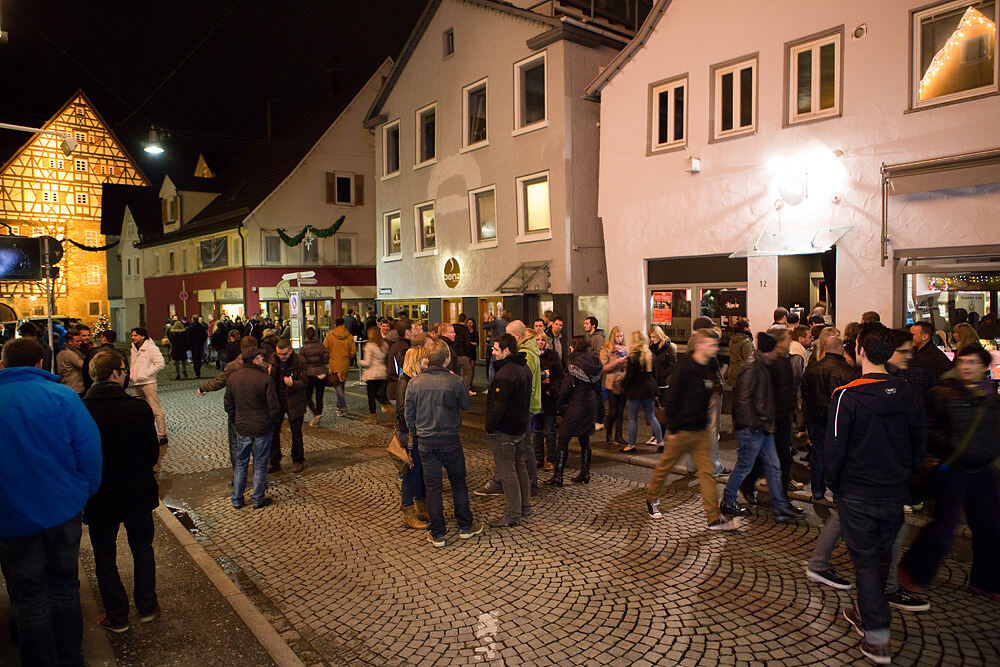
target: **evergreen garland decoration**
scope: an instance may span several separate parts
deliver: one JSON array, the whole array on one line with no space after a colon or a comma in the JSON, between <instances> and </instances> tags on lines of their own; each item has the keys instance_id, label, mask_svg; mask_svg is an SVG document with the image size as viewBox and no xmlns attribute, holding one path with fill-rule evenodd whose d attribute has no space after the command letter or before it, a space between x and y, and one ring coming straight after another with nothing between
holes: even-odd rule
<instances>
[{"instance_id":1,"label":"evergreen garland decoration","mask_svg":"<svg viewBox=\"0 0 1000 667\"><path fill-rule=\"evenodd\" d=\"M95 247L87 246L68 238L63 239L81 250L93 252L102 252L111 249L118 245L120 241L116 241L105 246Z\"/></svg>"},{"instance_id":2,"label":"evergreen garland decoration","mask_svg":"<svg viewBox=\"0 0 1000 667\"><path fill-rule=\"evenodd\" d=\"M287 246L292 247L299 245L302 241L308 231L311 231L315 237L322 238L327 238L335 234L343 224L346 216L342 216L333 223L330 227L323 229L318 229L309 224L304 228L294 237L287 235L284 229L280 228L276 230L280 238Z\"/></svg>"}]
</instances>

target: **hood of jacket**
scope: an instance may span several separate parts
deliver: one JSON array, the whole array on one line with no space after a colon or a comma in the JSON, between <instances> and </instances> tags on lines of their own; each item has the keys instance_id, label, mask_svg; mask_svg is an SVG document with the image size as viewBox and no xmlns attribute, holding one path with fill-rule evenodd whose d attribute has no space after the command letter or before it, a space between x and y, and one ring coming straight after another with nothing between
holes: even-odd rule
<instances>
[{"instance_id":1,"label":"hood of jacket","mask_svg":"<svg viewBox=\"0 0 1000 667\"><path fill-rule=\"evenodd\" d=\"M536 358L540 357L535 338L527 338L521 341L518 345L518 351L524 354L526 359L528 355L532 355Z\"/></svg>"},{"instance_id":2,"label":"hood of jacket","mask_svg":"<svg viewBox=\"0 0 1000 667\"><path fill-rule=\"evenodd\" d=\"M524 351L519 350L511 353L508 357L498 361L494 361L494 368L496 372L505 365L510 364L524 366L528 365Z\"/></svg>"},{"instance_id":3,"label":"hood of jacket","mask_svg":"<svg viewBox=\"0 0 1000 667\"><path fill-rule=\"evenodd\" d=\"M330 333L337 338L343 340L350 338L352 338L352 336L348 330L344 325L340 325L335 328Z\"/></svg>"},{"instance_id":4,"label":"hood of jacket","mask_svg":"<svg viewBox=\"0 0 1000 667\"><path fill-rule=\"evenodd\" d=\"M594 383L599 383L602 375L602 367L600 361L597 356L587 350L580 352L575 352L569 357L568 364L568 373L585 382Z\"/></svg>"},{"instance_id":5,"label":"hood of jacket","mask_svg":"<svg viewBox=\"0 0 1000 667\"><path fill-rule=\"evenodd\" d=\"M182 332L187 330L187 327L180 321L175 321L168 330L171 332Z\"/></svg>"},{"instance_id":6,"label":"hood of jacket","mask_svg":"<svg viewBox=\"0 0 1000 667\"><path fill-rule=\"evenodd\" d=\"M860 403L873 413L885 416L904 413L909 408L901 397L898 387L903 380L895 378L888 374L876 373L871 373L840 387L835 390L845 389Z\"/></svg>"},{"instance_id":7,"label":"hood of jacket","mask_svg":"<svg viewBox=\"0 0 1000 667\"><path fill-rule=\"evenodd\" d=\"M391 329L384 337L385 342L391 347L393 344L399 340L399 334L395 329Z\"/></svg>"}]
</instances>

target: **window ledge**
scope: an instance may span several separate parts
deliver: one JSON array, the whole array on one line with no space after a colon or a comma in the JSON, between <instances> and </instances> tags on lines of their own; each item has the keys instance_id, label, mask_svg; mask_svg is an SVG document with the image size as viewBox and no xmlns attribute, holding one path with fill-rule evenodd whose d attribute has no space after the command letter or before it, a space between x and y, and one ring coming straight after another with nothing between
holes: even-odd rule
<instances>
[{"instance_id":1,"label":"window ledge","mask_svg":"<svg viewBox=\"0 0 1000 667\"><path fill-rule=\"evenodd\" d=\"M401 255L392 255L390 256L385 256L381 258L381 262L394 262L403 260Z\"/></svg>"},{"instance_id":2,"label":"window ledge","mask_svg":"<svg viewBox=\"0 0 1000 667\"><path fill-rule=\"evenodd\" d=\"M438 254L437 248L432 249L420 251L414 253L413 256L415 258L433 256Z\"/></svg>"},{"instance_id":3,"label":"window ledge","mask_svg":"<svg viewBox=\"0 0 1000 667\"><path fill-rule=\"evenodd\" d=\"M354 203L342 202L328 202L328 204L333 206L340 207L344 207L353 208L358 206Z\"/></svg>"},{"instance_id":4,"label":"window ledge","mask_svg":"<svg viewBox=\"0 0 1000 667\"><path fill-rule=\"evenodd\" d=\"M522 234L515 237L515 243L525 243L552 240L551 230L547 231L539 232L534 232L526 234Z\"/></svg>"},{"instance_id":5,"label":"window ledge","mask_svg":"<svg viewBox=\"0 0 1000 667\"><path fill-rule=\"evenodd\" d=\"M381 176L381 181L387 181L400 176L401 170L394 171L395 172Z\"/></svg>"},{"instance_id":6,"label":"window ledge","mask_svg":"<svg viewBox=\"0 0 1000 667\"><path fill-rule=\"evenodd\" d=\"M529 133L538 130L544 129L548 127L549 123L548 119L544 119L544 120L522 127L513 131L511 136L517 136Z\"/></svg>"},{"instance_id":7,"label":"window ledge","mask_svg":"<svg viewBox=\"0 0 1000 667\"><path fill-rule=\"evenodd\" d=\"M417 163L412 166L414 171L433 165L437 163L437 159L436 157L429 160L423 162Z\"/></svg>"},{"instance_id":8,"label":"window ledge","mask_svg":"<svg viewBox=\"0 0 1000 667\"><path fill-rule=\"evenodd\" d=\"M466 153L487 147L489 146L489 140L484 141L480 142L466 146L464 146L459 149L459 153Z\"/></svg>"},{"instance_id":9,"label":"window ledge","mask_svg":"<svg viewBox=\"0 0 1000 667\"><path fill-rule=\"evenodd\" d=\"M728 132L725 134L711 137L709 143L717 143L729 140L736 139L748 136L752 136L757 134L757 130L755 126L754 128L740 131L737 132L733 131Z\"/></svg>"},{"instance_id":10,"label":"window ledge","mask_svg":"<svg viewBox=\"0 0 1000 667\"><path fill-rule=\"evenodd\" d=\"M647 156L657 155L679 151L687 148L687 143L686 139L682 141L674 144L666 144L647 149Z\"/></svg>"},{"instance_id":11,"label":"window ledge","mask_svg":"<svg viewBox=\"0 0 1000 667\"><path fill-rule=\"evenodd\" d=\"M498 247L498 243L497 240L491 240L475 243L470 244L470 250L478 250L489 249Z\"/></svg>"}]
</instances>

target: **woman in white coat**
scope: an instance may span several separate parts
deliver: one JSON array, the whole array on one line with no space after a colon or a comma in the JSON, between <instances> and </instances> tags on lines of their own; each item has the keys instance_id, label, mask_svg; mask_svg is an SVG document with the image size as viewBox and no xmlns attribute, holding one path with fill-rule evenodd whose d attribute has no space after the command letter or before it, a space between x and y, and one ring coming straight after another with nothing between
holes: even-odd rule
<instances>
[{"instance_id":1,"label":"woman in white coat","mask_svg":"<svg viewBox=\"0 0 1000 667\"><path fill-rule=\"evenodd\" d=\"M364 423L369 424L377 424L376 407L376 402L381 403L382 411L390 413L394 410L388 400L386 391L388 374L387 362L389 353L389 349L377 327L370 327L367 332L367 342L364 347L363 357L360 363L362 369L361 380L366 383L369 412L369 416Z\"/></svg>"}]
</instances>

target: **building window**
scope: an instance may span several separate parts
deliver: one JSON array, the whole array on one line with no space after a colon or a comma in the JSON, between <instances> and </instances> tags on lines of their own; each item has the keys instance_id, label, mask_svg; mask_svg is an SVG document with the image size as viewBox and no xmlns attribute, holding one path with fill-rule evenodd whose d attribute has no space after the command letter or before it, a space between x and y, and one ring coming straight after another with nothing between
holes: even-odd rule
<instances>
[{"instance_id":1,"label":"building window","mask_svg":"<svg viewBox=\"0 0 1000 667\"><path fill-rule=\"evenodd\" d=\"M175 273L175 252L169 252L168 257L168 273Z\"/></svg>"},{"instance_id":2,"label":"building window","mask_svg":"<svg viewBox=\"0 0 1000 667\"><path fill-rule=\"evenodd\" d=\"M131 276L132 274L132 262L131 258L127 258L126 261L126 276Z\"/></svg>"},{"instance_id":3,"label":"building window","mask_svg":"<svg viewBox=\"0 0 1000 667\"><path fill-rule=\"evenodd\" d=\"M85 245L92 247L97 247L99 244L98 233L94 231L85 231Z\"/></svg>"},{"instance_id":4,"label":"building window","mask_svg":"<svg viewBox=\"0 0 1000 667\"><path fill-rule=\"evenodd\" d=\"M350 235L337 235L336 236L336 265L351 265L355 264L354 258L355 254L355 237Z\"/></svg>"},{"instance_id":5,"label":"building window","mask_svg":"<svg viewBox=\"0 0 1000 667\"><path fill-rule=\"evenodd\" d=\"M87 193L76 193L76 204L81 205L86 205L88 202L88 197Z\"/></svg>"},{"instance_id":6,"label":"building window","mask_svg":"<svg viewBox=\"0 0 1000 667\"><path fill-rule=\"evenodd\" d=\"M43 202L58 203L58 193L54 191L43 191L42 196Z\"/></svg>"},{"instance_id":7,"label":"building window","mask_svg":"<svg viewBox=\"0 0 1000 667\"><path fill-rule=\"evenodd\" d=\"M399 258L401 255L401 218L399 210L393 212L387 213L383 216L385 239L385 256L388 258Z\"/></svg>"},{"instance_id":8,"label":"building window","mask_svg":"<svg viewBox=\"0 0 1000 667\"><path fill-rule=\"evenodd\" d=\"M307 244L304 240L300 245L302 249L302 260L304 264L314 265L320 263L320 249L321 239L316 238Z\"/></svg>"},{"instance_id":9,"label":"building window","mask_svg":"<svg viewBox=\"0 0 1000 667\"><path fill-rule=\"evenodd\" d=\"M85 133L81 132L75 132L74 137L77 142L81 143L85 143L87 138Z\"/></svg>"},{"instance_id":10,"label":"building window","mask_svg":"<svg viewBox=\"0 0 1000 667\"><path fill-rule=\"evenodd\" d=\"M748 134L756 132L757 72L758 57L754 55L732 62L713 66L711 81L712 110L713 114L711 140L715 141Z\"/></svg>"},{"instance_id":11,"label":"building window","mask_svg":"<svg viewBox=\"0 0 1000 667\"><path fill-rule=\"evenodd\" d=\"M363 175L359 175L347 173L334 173L326 172L326 199L327 203L339 205L363 205Z\"/></svg>"},{"instance_id":12,"label":"building window","mask_svg":"<svg viewBox=\"0 0 1000 667\"><path fill-rule=\"evenodd\" d=\"M477 148L488 144L487 123L487 80L484 79L463 88L463 117L465 118L463 136L463 148L468 149Z\"/></svg>"},{"instance_id":13,"label":"building window","mask_svg":"<svg viewBox=\"0 0 1000 667\"><path fill-rule=\"evenodd\" d=\"M275 232L263 231L264 259L264 263L282 263L282 241L279 235Z\"/></svg>"},{"instance_id":14,"label":"building window","mask_svg":"<svg viewBox=\"0 0 1000 667\"><path fill-rule=\"evenodd\" d=\"M535 240L541 238L550 238L551 230L548 172L544 172L517 178L517 197L519 232L519 240Z\"/></svg>"},{"instance_id":15,"label":"building window","mask_svg":"<svg viewBox=\"0 0 1000 667\"><path fill-rule=\"evenodd\" d=\"M78 172L87 172L87 161L84 159L74 159L74 170Z\"/></svg>"},{"instance_id":16,"label":"building window","mask_svg":"<svg viewBox=\"0 0 1000 667\"><path fill-rule=\"evenodd\" d=\"M818 37L812 37L786 45L786 70L788 74L785 121L787 125L823 118L839 116L841 112L841 75L843 27Z\"/></svg>"},{"instance_id":17,"label":"building window","mask_svg":"<svg viewBox=\"0 0 1000 667\"><path fill-rule=\"evenodd\" d=\"M89 315L96 316L100 315L100 302L89 302L88 307Z\"/></svg>"},{"instance_id":18,"label":"building window","mask_svg":"<svg viewBox=\"0 0 1000 667\"><path fill-rule=\"evenodd\" d=\"M650 150L654 151L684 147L686 143L687 118L686 109L688 80L686 75L669 80L651 86L650 133Z\"/></svg>"},{"instance_id":19,"label":"building window","mask_svg":"<svg viewBox=\"0 0 1000 667\"><path fill-rule=\"evenodd\" d=\"M140 258L136 256L135 261L135 275L141 275L140 264Z\"/></svg>"},{"instance_id":20,"label":"building window","mask_svg":"<svg viewBox=\"0 0 1000 667\"><path fill-rule=\"evenodd\" d=\"M400 158L400 146L399 141L400 135L399 120L383 125L383 177L387 177L395 175L399 173Z\"/></svg>"},{"instance_id":21,"label":"building window","mask_svg":"<svg viewBox=\"0 0 1000 667\"><path fill-rule=\"evenodd\" d=\"M450 28L443 32L443 57L446 58L454 54L455 47L454 42L454 30Z\"/></svg>"},{"instance_id":22,"label":"building window","mask_svg":"<svg viewBox=\"0 0 1000 667\"><path fill-rule=\"evenodd\" d=\"M436 157L436 104L431 104L421 109L416 112L416 142L417 166L432 163Z\"/></svg>"},{"instance_id":23,"label":"building window","mask_svg":"<svg viewBox=\"0 0 1000 667\"><path fill-rule=\"evenodd\" d=\"M89 266L88 269L88 285L101 285L101 274L99 266Z\"/></svg>"},{"instance_id":24,"label":"building window","mask_svg":"<svg viewBox=\"0 0 1000 667\"><path fill-rule=\"evenodd\" d=\"M435 211L434 202L428 202L419 204L414 207L414 215L416 227L417 254L435 252L436 246L435 219Z\"/></svg>"},{"instance_id":25,"label":"building window","mask_svg":"<svg viewBox=\"0 0 1000 667\"><path fill-rule=\"evenodd\" d=\"M199 251L200 269L208 269L223 268L229 265L228 256L228 238L224 236L208 239L200 241Z\"/></svg>"},{"instance_id":26,"label":"building window","mask_svg":"<svg viewBox=\"0 0 1000 667\"><path fill-rule=\"evenodd\" d=\"M542 127L547 119L546 70L546 53L544 52L514 64L515 114L515 131L524 129Z\"/></svg>"},{"instance_id":27,"label":"building window","mask_svg":"<svg viewBox=\"0 0 1000 667\"><path fill-rule=\"evenodd\" d=\"M493 185L475 190L469 192L469 205L473 244L482 247L496 247L497 240L495 188Z\"/></svg>"},{"instance_id":28,"label":"building window","mask_svg":"<svg viewBox=\"0 0 1000 667\"><path fill-rule=\"evenodd\" d=\"M83 107L75 107L75 112L77 116L82 117L86 114Z\"/></svg>"},{"instance_id":29,"label":"building window","mask_svg":"<svg viewBox=\"0 0 1000 667\"><path fill-rule=\"evenodd\" d=\"M913 85L911 108L919 108L998 92L997 26L997 0L973 2L963 0L939 4L923 10L911 12Z\"/></svg>"},{"instance_id":30,"label":"building window","mask_svg":"<svg viewBox=\"0 0 1000 667\"><path fill-rule=\"evenodd\" d=\"M48 167L53 170L56 166L56 160L53 158L49 158L48 161Z\"/></svg>"}]
</instances>

